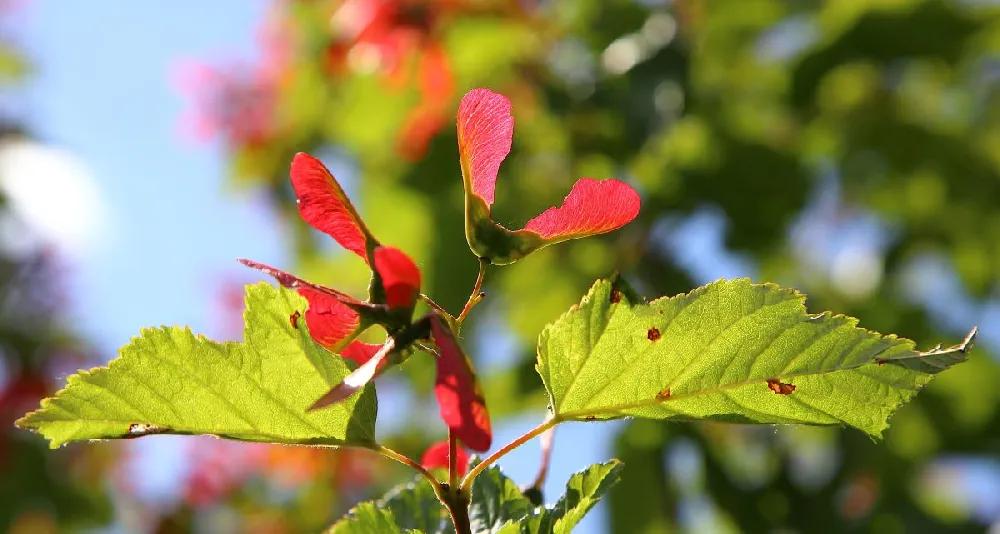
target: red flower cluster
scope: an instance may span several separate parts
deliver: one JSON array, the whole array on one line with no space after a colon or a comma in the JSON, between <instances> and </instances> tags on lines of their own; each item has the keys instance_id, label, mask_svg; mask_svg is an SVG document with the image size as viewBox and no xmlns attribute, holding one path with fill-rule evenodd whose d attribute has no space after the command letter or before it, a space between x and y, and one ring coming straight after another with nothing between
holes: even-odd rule
<instances>
[{"instance_id":1,"label":"red flower cluster","mask_svg":"<svg viewBox=\"0 0 1000 534\"><path fill-rule=\"evenodd\" d=\"M484 398L472 366L455 337L454 319L443 312L433 312L415 322L412 316L415 303L420 294L421 273L411 259L400 250L381 244L365 225L339 184L319 160L300 152L291 164L291 182L298 199L298 210L305 221L363 259L371 268L372 278L368 300L361 301L336 290L308 282L277 269L246 260L240 261L275 277L283 286L296 289L309 302L304 317L312 338L329 350L357 363L359 367L312 405L313 410L341 401L365 386L388 367L405 359L419 340L433 340L437 361L435 391L441 417L452 433L473 451L488 451L492 441L491 425ZM639 196L631 187L619 181L583 179L577 182L561 207L547 210L527 223L523 230L511 231L492 221L490 212L499 165L510 150L513 131L510 102L502 95L478 88L464 96L458 112L459 149L466 192L466 233L471 248L479 257L495 264L510 263L547 244L611 231L631 221L639 211ZM389 336L383 345L370 345L353 340L363 331L374 323L383 326ZM293 325L299 316L298 312L291 317Z\"/></svg>"},{"instance_id":2,"label":"red flower cluster","mask_svg":"<svg viewBox=\"0 0 1000 534\"><path fill-rule=\"evenodd\" d=\"M334 289L314 284L274 268L247 260L240 262L271 275L283 286L296 289L309 302L304 317L311 336L325 348L357 363L359 367L313 405L312 409L318 409L340 401L362 388L392 363L402 361L412 349L412 342L429 337L438 347L436 392L443 419L453 433L472 449L482 451L489 449L492 437L488 413L471 364L459 346L447 320L433 314L414 322L411 314L419 294L421 279L420 270L406 254L395 248L382 245L370 232L336 180L320 161L301 152L294 159L291 166L291 182L297 196L299 212L305 221L366 261L373 271L369 301L361 301ZM389 337L383 345L370 345L353 340L373 323L385 327Z\"/></svg>"}]
</instances>

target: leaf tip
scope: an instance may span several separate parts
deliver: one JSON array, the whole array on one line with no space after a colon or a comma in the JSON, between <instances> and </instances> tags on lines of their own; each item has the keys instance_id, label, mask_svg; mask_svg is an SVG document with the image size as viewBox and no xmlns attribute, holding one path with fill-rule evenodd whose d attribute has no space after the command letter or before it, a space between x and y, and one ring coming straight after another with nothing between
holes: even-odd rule
<instances>
[{"instance_id":1,"label":"leaf tip","mask_svg":"<svg viewBox=\"0 0 1000 534\"><path fill-rule=\"evenodd\" d=\"M975 339L978 334L978 326L973 326L970 331L964 339L958 346L958 350L963 353L967 353L973 347Z\"/></svg>"}]
</instances>

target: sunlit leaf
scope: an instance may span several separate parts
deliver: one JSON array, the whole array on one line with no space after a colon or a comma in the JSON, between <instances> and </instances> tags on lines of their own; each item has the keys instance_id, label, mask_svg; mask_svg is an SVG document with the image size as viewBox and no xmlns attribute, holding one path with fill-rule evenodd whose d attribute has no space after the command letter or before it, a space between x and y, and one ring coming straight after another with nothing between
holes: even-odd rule
<instances>
[{"instance_id":1,"label":"sunlit leaf","mask_svg":"<svg viewBox=\"0 0 1000 534\"><path fill-rule=\"evenodd\" d=\"M167 327L144 330L106 367L82 371L69 378L67 387L42 402L42 407L19 420L16 425L41 432L55 448L70 441L138 437L151 434L206 434L241 440L294 444L371 445L375 440L376 399L372 388L334 407L306 414L306 407L349 373L344 361L312 342L304 324L289 319L306 307L306 300L294 292L261 283L247 288L245 342L216 343L185 328Z\"/></svg>"},{"instance_id":2,"label":"sunlit leaf","mask_svg":"<svg viewBox=\"0 0 1000 534\"><path fill-rule=\"evenodd\" d=\"M412 482L398 486L386 494L384 498L379 501L379 507L391 511L397 524L404 529L415 529L428 533L441 531L443 526L449 521L446 509L437 498L428 480L421 476L417 476Z\"/></svg>"},{"instance_id":3,"label":"sunlit leaf","mask_svg":"<svg viewBox=\"0 0 1000 534\"><path fill-rule=\"evenodd\" d=\"M535 507L522 493L516 484L502 473L499 467L491 466L483 471L475 478L471 490L471 501L469 511L469 516L473 532L499 532L507 523L516 522L529 516Z\"/></svg>"},{"instance_id":4,"label":"sunlit leaf","mask_svg":"<svg viewBox=\"0 0 1000 534\"><path fill-rule=\"evenodd\" d=\"M561 534L570 532L577 524L598 502L609 489L618 481L623 465L615 459L605 463L593 465L582 471L572 475L566 486L566 491L556 504L541 514L541 520L537 531L532 532L545 533L551 532Z\"/></svg>"},{"instance_id":5,"label":"sunlit leaf","mask_svg":"<svg viewBox=\"0 0 1000 534\"><path fill-rule=\"evenodd\" d=\"M365 502L359 504L350 511L349 515L337 523L326 532L329 534L398 534L405 532L396 523L392 512L371 502Z\"/></svg>"},{"instance_id":6,"label":"sunlit leaf","mask_svg":"<svg viewBox=\"0 0 1000 534\"><path fill-rule=\"evenodd\" d=\"M615 459L606 463L593 465L573 475L567 483L565 492L553 506L536 507L524 496L515 483L494 466L485 470L473 483L470 517L474 532L486 532L536 534L570 533L577 524L618 480L623 465Z\"/></svg>"},{"instance_id":7,"label":"sunlit leaf","mask_svg":"<svg viewBox=\"0 0 1000 534\"><path fill-rule=\"evenodd\" d=\"M444 533L447 511L437 498L429 482L420 475L414 480L391 489L380 501L362 503L353 508L348 515L341 519L328 530L328 534L371 534L411 532Z\"/></svg>"},{"instance_id":8,"label":"sunlit leaf","mask_svg":"<svg viewBox=\"0 0 1000 534\"><path fill-rule=\"evenodd\" d=\"M628 416L684 420L706 419L744 423L842 424L855 427L874 437L880 437L892 412L913 397L935 374L965 359L975 331L961 345L919 353L911 341L856 328L856 319L844 316L806 314L802 294L770 284L757 285L742 279L715 282L686 294L642 304L611 281L599 280L580 303L543 331L539 341L538 369L546 386L557 420L613 419Z\"/></svg>"}]
</instances>

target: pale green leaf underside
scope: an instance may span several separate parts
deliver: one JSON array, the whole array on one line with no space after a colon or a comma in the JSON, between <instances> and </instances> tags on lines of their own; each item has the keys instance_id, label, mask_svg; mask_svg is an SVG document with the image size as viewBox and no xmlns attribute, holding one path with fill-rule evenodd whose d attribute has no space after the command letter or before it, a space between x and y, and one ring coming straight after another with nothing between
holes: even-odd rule
<instances>
[{"instance_id":1,"label":"pale green leaf underside","mask_svg":"<svg viewBox=\"0 0 1000 534\"><path fill-rule=\"evenodd\" d=\"M566 492L553 507L536 507L522 493L514 481L503 474L499 467L493 466L486 469L475 479L470 495L469 517L472 531L476 534L568 534L583 517L618 480L622 466L619 461L613 460L605 463L593 465L571 477L566 486ZM421 532L443 534L454 531L445 509L437 499L429 483L420 477L415 481L396 487L378 502L361 503L326 532L332 534Z\"/></svg>"},{"instance_id":2,"label":"pale green leaf underside","mask_svg":"<svg viewBox=\"0 0 1000 534\"><path fill-rule=\"evenodd\" d=\"M975 331L961 345L919 353L911 341L856 328L857 320L846 316L807 315L802 294L770 284L760 285L741 279L715 282L684 294L647 303L629 302L628 290L618 291L609 280L599 280L581 302L544 330L539 339L537 368L549 393L552 408L558 420L591 420L633 416L660 419L694 420L705 419L743 423L845 424L879 438L892 412L913 397L936 373L964 360ZM777 394L771 389L788 390L784 383L795 387L789 394Z\"/></svg>"},{"instance_id":3,"label":"pale green leaf underside","mask_svg":"<svg viewBox=\"0 0 1000 534\"><path fill-rule=\"evenodd\" d=\"M369 386L360 394L332 407L308 413L305 409L350 372L342 359L324 350L310 339L304 320L299 319L295 329L289 317L306 309L306 301L294 292L262 283L247 287L245 343L218 343L179 327L144 329L108 366L80 372L69 377L67 386L16 423L20 427L36 430L50 440L52 448L76 440L128 438L157 433L205 434L250 441L314 445L375 444L374 425L377 408L374 390Z\"/></svg>"},{"instance_id":4,"label":"pale green leaf underside","mask_svg":"<svg viewBox=\"0 0 1000 534\"><path fill-rule=\"evenodd\" d=\"M377 502L360 503L326 532L327 534L380 533L420 532L425 533L441 533L445 524L446 510L436 496L429 482L422 476L417 476L415 480L395 487Z\"/></svg>"},{"instance_id":5,"label":"pale green leaf underside","mask_svg":"<svg viewBox=\"0 0 1000 534\"><path fill-rule=\"evenodd\" d=\"M470 517L479 509L494 509L491 529L477 529L473 520L473 532L480 534L487 532L499 534L569 534L577 524L599 501L603 496L619 479L622 465L618 460L611 461L593 465L571 476L566 486L566 491L553 506L534 507L511 480L501 473L498 468L487 469L475 480L477 484L485 475L484 484L501 491L481 492L478 499L474 486Z\"/></svg>"},{"instance_id":6,"label":"pale green leaf underside","mask_svg":"<svg viewBox=\"0 0 1000 534\"><path fill-rule=\"evenodd\" d=\"M471 487L469 515L472 532L479 534L494 534L501 531L509 522L518 522L530 515L535 507L522 493L515 482L503 474L499 467L491 466L477 476Z\"/></svg>"},{"instance_id":7,"label":"pale green leaf underside","mask_svg":"<svg viewBox=\"0 0 1000 534\"><path fill-rule=\"evenodd\" d=\"M599 501L620 478L623 465L617 459L600 464L593 465L582 471L572 475L566 487L566 491L553 508L543 515L539 532L549 532L548 524L552 523L552 532L556 534L569 534L576 525Z\"/></svg>"},{"instance_id":8,"label":"pale green leaf underside","mask_svg":"<svg viewBox=\"0 0 1000 534\"><path fill-rule=\"evenodd\" d=\"M445 508L437 498L428 480L422 476L418 475L415 480L403 485L398 486L385 495L379 502L379 508L390 511L393 515L395 522L401 527L429 533L440 531L447 514Z\"/></svg>"}]
</instances>

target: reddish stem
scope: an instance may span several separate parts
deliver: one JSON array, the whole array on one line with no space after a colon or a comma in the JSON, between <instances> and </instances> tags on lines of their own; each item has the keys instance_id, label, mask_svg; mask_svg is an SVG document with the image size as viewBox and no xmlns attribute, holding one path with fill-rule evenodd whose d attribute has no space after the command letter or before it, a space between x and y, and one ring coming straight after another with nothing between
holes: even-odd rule
<instances>
[{"instance_id":1,"label":"reddish stem","mask_svg":"<svg viewBox=\"0 0 1000 534\"><path fill-rule=\"evenodd\" d=\"M473 307L483 299L483 295L481 291L485 275L486 267L488 265L488 261L480 257L479 264L479 270L476 282L467 302L462 311L456 319L457 324L460 326L463 322Z\"/></svg>"},{"instance_id":2,"label":"reddish stem","mask_svg":"<svg viewBox=\"0 0 1000 534\"><path fill-rule=\"evenodd\" d=\"M462 481L461 488L462 492L467 492L471 487L473 481L480 473L506 454L554 426L560 421L553 417L549 417L536 427L514 440L495 452L473 468Z\"/></svg>"}]
</instances>

